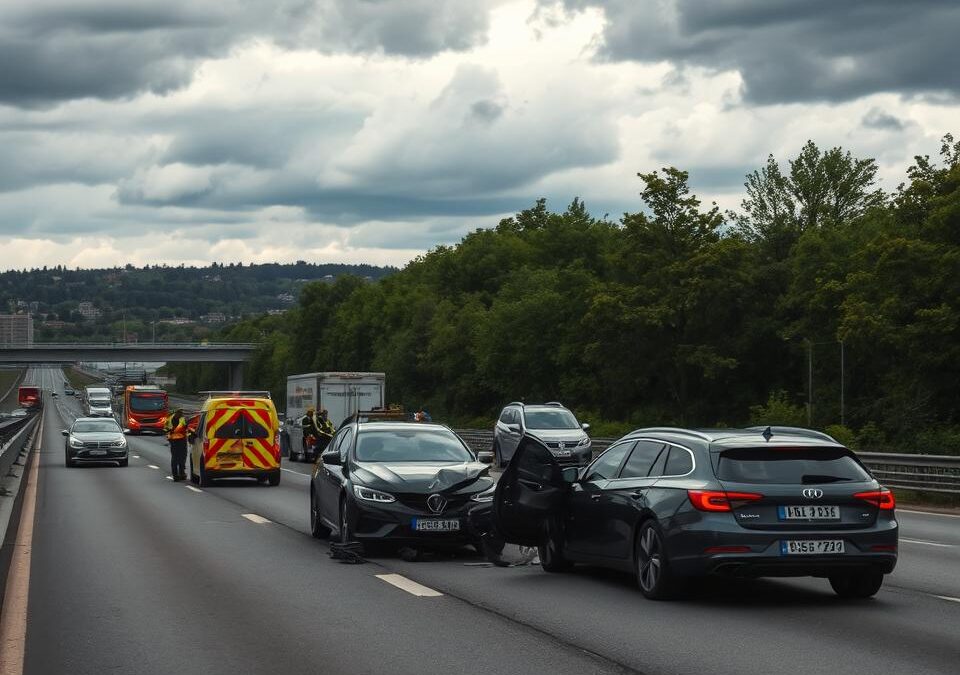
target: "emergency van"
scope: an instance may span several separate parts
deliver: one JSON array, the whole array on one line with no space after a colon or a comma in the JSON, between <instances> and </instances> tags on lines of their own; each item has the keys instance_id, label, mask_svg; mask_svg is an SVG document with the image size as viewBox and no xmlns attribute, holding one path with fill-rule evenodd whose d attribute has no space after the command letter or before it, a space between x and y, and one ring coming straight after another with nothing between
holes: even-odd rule
<instances>
[{"instance_id":1,"label":"emergency van","mask_svg":"<svg viewBox=\"0 0 960 675\"><path fill-rule=\"evenodd\" d=\"M190 420L191 440L189 467L191 482L207 487L213 479L248 477L277 486L281 479L279 422L276 410L268 392L233 391L229 392L201 392L207 396L199 413Z\"/></svg>"}]
</instances>

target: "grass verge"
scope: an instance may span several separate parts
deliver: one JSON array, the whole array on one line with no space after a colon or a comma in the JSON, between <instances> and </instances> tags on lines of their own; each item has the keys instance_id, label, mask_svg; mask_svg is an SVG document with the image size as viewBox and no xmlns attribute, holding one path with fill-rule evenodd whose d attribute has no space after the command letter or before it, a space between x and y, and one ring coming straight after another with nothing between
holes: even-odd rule
<instances>
[{"instance_id":1,"label":"grass verge","mask_svg":"<svg viewBox=\"0 0 960 675\"><path fill-rule=\"evenodd\" d=\"M2 369L0 372L0 396L3 396L17 380L21 378L23 374L23 370L19 369ZM15 392L11 392L12 399L16 402L16 397ZM0 403L4 403L5 399L0 399Z\"/></svg>"},{"instance_id":2,"label":"grass verge","mask_svg":"<svg viewBox=\"0 0 960 675\"><path fill-rule=\"evenodd\" d=\"M101 382L101 380L81 372L73 368L67 368L63 371L67 380L75 390L80 391L89 385Z\"/></svg>"},{"instance_id":3,"label":"grass verge","mask_svg":"<svg viewBox=\"0 0 960 675\"><path fill-rule=\"evenodd\" d=\"M960 510L960 495L955 495L940 493L922 492L913 490L893 488L893 490L898 506L908 506L912 505L938 508L946 510Z\"/></svg>"}]
</instances>

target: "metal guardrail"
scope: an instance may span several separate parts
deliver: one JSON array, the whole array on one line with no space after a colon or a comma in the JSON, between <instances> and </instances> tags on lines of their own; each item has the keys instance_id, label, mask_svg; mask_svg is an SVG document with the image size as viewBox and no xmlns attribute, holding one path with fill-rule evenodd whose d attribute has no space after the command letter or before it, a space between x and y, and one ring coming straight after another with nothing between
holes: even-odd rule
<instances>
[{"instance_id":1,"label":"metal guardrail","mask_svg":"<svg viewBox=\"0 0 960 675\"><path fill-rule=\"evenodd\" d=\"M32 413L25 417L10 419L0 420L0 447L38 416L36 413Z\"/></svg>"},{"instance_id":2,"label":"metal guardrail","mask_svg":"<svg viewBox=\"0 0 960 675\"><path fill-rule=\"evenodd\" d=\"M36 421L40 419L40 415L34 414L0 426L0 476L5 476L32 439L36 429Z\"/></svg>"},{"instance_id":3,"label":"metal guardrail","mask_svg":"<svg viewBox=\"0 0 960 675\"><path fill-rule=\"evenodd\" d=\"M857 455L881 483L888 487L926 492L953 494L960 495L960 456L911 454L900 453L859 452ZM456 429L456 433L476 452L492 450L493 434L490 430L467 429ZM594 455L599 454L617 439L611 438L592 438L592 448Z\"/></svg>"}]
</instances>

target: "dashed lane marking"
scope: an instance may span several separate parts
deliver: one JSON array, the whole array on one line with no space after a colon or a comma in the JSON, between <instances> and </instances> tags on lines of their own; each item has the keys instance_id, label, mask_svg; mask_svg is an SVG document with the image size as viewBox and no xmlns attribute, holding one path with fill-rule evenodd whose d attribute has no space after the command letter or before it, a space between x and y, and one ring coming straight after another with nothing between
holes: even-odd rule
<instances>
[{"instance_id":1,"label":"dashed lane marking","mask_svg":"<svg viewBox=\"0 0 960 675\"><path fill-rule=\"evenodd\" d=\"M398 588L418 597L440 597L444 594L413 581L399 574L383 574L374 576Z\"/></svg>"},{"instance_id":2,"label":"dashed lane marking","mask_svg":"<svg viewBox=\"0 0 960 675\"><path fill-rule=\"evenodd\" d=\"M281 467L281 471L282 471L300 476L310 479L310 475L309 474L305 474L301 472L284 468Z\"/></svg>"},{"instance_id":3,"label":"dashed lane marking","mask_svg":"<svg viewBox=\"0 0 960 675\"><path fill-rule=\"evenodd\" d=\"M159 470L159 467L155 465L151 464L148 464L147 467L155 470Z\"/></svg>"},{"instance_id":4,"label":"dashed lane marking","mask_svg":"<svg viewBox=\"0 0 960 675\"><path fill-rule=\"evenodd\" d=\"M171 480L172 482L173 478L171 475L166 475L164 479Z\"/></svg>"},{"instance_id":5,"label":"dashed lane marking","mask_svg":"<svg viewBox=\"0 0 960 675\"><path fill-rule=\"evenodd\" d=\"M132 455L132 457L136 459L140 459L140 455Z\"/></svg>"},{"instance_id":6,"label":"dashed lane marking","mask_svg":"<svg viewBox=\"0 0 960 675\"><path fill-rule=\"evenodd\" d=\"M259 524L270 523L270 520L256 514L249 513L251 514L242 514L242 518L243 517L253 522Z\"/></svg>"},{"instance_id":7,"label":"dashed lane marking","mask_svg":"<svg viewBox=\"0 0 960 675\"><path fill-rule=\"evenodd\" d=\"M943 600L951 602L960 603L960 598L953 597L949 596L936 595L935 598L936 597Z\"/></svg>"},{"instance_id":8,"label":"dashed lane marking","mask_svg":"<svg viewBox=\"0 0 960 675\"><path fill-rule=\"evenodd\" d=\"M909 539L901 537L899 539L900 542L932 546L936 547L951 548L955 545L949 544L920 540Z\"/></svg>"},{"instance_id":9,"label":"dashed lane marking","mask_svg":"<svg viewBox=\"0 0 960 675\"><path fill-rule=\"evenodd\" d=\"M928 515L939 516L951 518L960 518L960 514L952 514L937 512L918 510L914 510L901 508L897 508L896 510L899 514L899 512L915 514Z\"/></svg>"},{"instance_id":10,"label":"dashed lane marking","mask_svg":"<svg viewBox=\"0 0 960 675\"><path fill-rule=\"evenodd\" d=\"M201 493L204 491L200 489L190 485L187 485L186 488L191 491L197 493Z\"/></svg>"}]
</instances>

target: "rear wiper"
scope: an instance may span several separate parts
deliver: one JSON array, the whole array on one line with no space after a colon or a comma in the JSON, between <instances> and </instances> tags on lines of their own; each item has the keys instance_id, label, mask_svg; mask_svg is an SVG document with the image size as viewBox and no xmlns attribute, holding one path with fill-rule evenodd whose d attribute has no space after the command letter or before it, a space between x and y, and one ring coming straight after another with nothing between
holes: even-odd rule
<instances>
[{"instance_id":1,"label":"rear wiper","mask_svg":"<svg viewBox=\"0 0 960 675\"><path fill-rule=\"evenodd\" d=\"M812 475L803 475L801 480L802 484L832 483L835 482L847 482L851 479L837 476L810 474Z\"/></svg>"}]
</instances>

